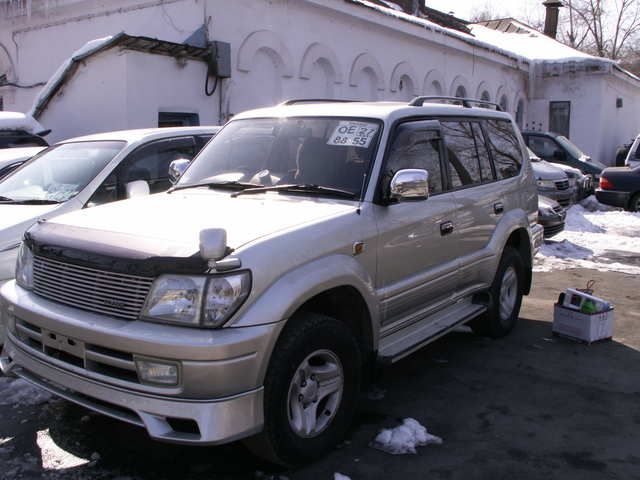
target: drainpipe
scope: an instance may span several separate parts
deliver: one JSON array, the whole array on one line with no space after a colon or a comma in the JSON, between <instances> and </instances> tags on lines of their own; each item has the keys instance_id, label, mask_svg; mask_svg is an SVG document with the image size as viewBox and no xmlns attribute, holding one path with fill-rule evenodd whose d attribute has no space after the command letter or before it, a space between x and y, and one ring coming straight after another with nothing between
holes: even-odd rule
<instances>
[{"instance_id":1,"label":"drainpipe","mask_svg":"<svg viewBox=\"0 0 640 480\"><path fill-rule=\"evenodd\" d=\"M545 0L543 3L546 9L545 23L544 28L544 34L551 38L556 39L557 35L559 16L559 8L564 7L563 1L557 0Z\"/></svg>"}]
</instances>

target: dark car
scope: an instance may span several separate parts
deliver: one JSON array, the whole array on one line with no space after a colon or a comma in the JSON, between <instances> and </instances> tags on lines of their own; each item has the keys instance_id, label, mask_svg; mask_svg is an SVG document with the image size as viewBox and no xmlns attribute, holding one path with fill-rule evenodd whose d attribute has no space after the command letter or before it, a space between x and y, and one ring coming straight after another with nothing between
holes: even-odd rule
<instances>
[{"instance_id":1,"label":"dark car","mask_svg":"<svg viewBox=\"0 0 640 480\"><path fill-rule=\"evenodd\" d=\"M624 208L629 211L635 212L640 211L640 165L634 168L624 167L613 167L605 169L601 174L599 187L596 191L596 196L599 202L609 205Z\"/></svg>"},{"instance_id":2,"label":"dark car","mask_svg":"<svg viewBox=\"0 0 640 480\"><path fill-rule=\"evenodd\" d=\"M48 142L41 136L49 132L39 132L39 134L34 134L21 130L2 130L0 133L0 149L11 148L40 147L44 147L48 146Z\"/></svg>"},{"instance_id":3,"label":"dark car","mask_svg":"<svg viewBox=\"0 0 640 480\"><path fill-rule=\"evenodd\" d=\"M544 238L551 238L564 230L565 225L566 211L559 203L552 199L541 195L538 195L538 223L544 227Z\"/></svg>"},{"instance_id":4,"label":"dark car","mask_svg":"<svg viewBox=\"0 0 640 480\"><path fill-rule=\"evenodd\" d=\"M523 136L528 147L541 158L550 162L559 163L573 167L578 169L585 174L589 174L595 178L599 178L600 173L607 166L597 161L593 160L583 152L574 144L564 136L551 132L525 131Z\"/></svg>"}]
</instances>

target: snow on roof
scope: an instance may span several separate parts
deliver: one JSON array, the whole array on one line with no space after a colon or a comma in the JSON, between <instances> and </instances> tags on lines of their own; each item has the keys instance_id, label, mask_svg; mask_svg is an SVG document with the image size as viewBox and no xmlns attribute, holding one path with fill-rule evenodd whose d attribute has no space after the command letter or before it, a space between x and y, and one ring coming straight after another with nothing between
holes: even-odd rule
<instances>
[{"instance_id":1,"label":"snow on roof","mask_svg":"<svg viewBox=\"0 0 640 480\"><path fill-rule=\"evenodd\" d=\"M92 40L84 44L81 48L77 50L67 59L62 64L49 79L36 98L29 113L32 117L37 118L50 100L53 95L69 75L73 73L73 70L76 63L86 57L108 46L115 36L109 36Z\"/></svg>"},{"instance_id":2,"label":"snow on roof","mask_svg":"<svg viewBox=\"0 0 640 480\"><path fill-rule=\"evenodd\" d=\"M506 48L517 55L533 61L570 61L590 59L603 60L563 44L519 22L513 21L519 27L518 32L506 32L489 28L480 24L474 24L470 25L473 34L480 42L502 48Z\"/></svg>"},{"instance_id":3,"label":"snow on roof","mask_svg":"<svg viewBox=\"0 0 640 480\"><path fill-rule=\"evenodd\" d=\"M45 130L39 122L35 120L32 116L19 112L0 111L0 130L21 130L32 134L36 134L44 131Z\"/></svg>"}]
</instances>

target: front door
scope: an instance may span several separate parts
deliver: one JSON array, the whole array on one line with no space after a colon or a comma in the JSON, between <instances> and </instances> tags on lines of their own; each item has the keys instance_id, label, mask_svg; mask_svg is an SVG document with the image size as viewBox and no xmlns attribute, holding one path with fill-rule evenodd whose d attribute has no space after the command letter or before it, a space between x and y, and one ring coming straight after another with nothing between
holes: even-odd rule
<instances>
[{"instance_id":1,"label":"front door","mask_svg":"<svg viewBox=\"0 0 640 480\"><path fill-rule=\"evenodd\" d=\"M379 229L377 286L381 303L383 327L399 328L423 317L433 308L447 304L454 294L457 287L458 255L454 247L458 241L458 234L453 228L457 206L454 194L444 190L441 134L434 121L413 121L401 124L396 129L383 171L382 196L387 197L390 180L398 170L411 168L423 169L429 172L430 197L426 200L401 202L378 207L377 220Z\"/></svg>"}]
</instances>

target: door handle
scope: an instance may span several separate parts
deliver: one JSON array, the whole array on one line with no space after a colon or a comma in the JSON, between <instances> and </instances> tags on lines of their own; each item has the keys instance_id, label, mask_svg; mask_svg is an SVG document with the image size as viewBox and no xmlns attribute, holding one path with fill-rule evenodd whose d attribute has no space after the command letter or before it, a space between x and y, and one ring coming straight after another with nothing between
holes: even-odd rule
<instances>
[{"instance_id":1,"label":"door handle","mask_svg":"<svg viewBox=\"0 0 640 480\"><path fill-rule=\"evenodd\" d=\"M497 214L502 214L504 211L504 206L502 202L498 202L493 205L494 213Z\"/></svg>"},{"instance_id":2,"label":"door handle","mask_svg":"<svg viewBox=\"0 0 640 480\"><path fill-rule=\"evenodd\" d=\"M451 221L448 221L441 223L440 228L441 236L444 236L449 234L453 232L454 230L454 225Z\"/></svg>"}]
</instances>

